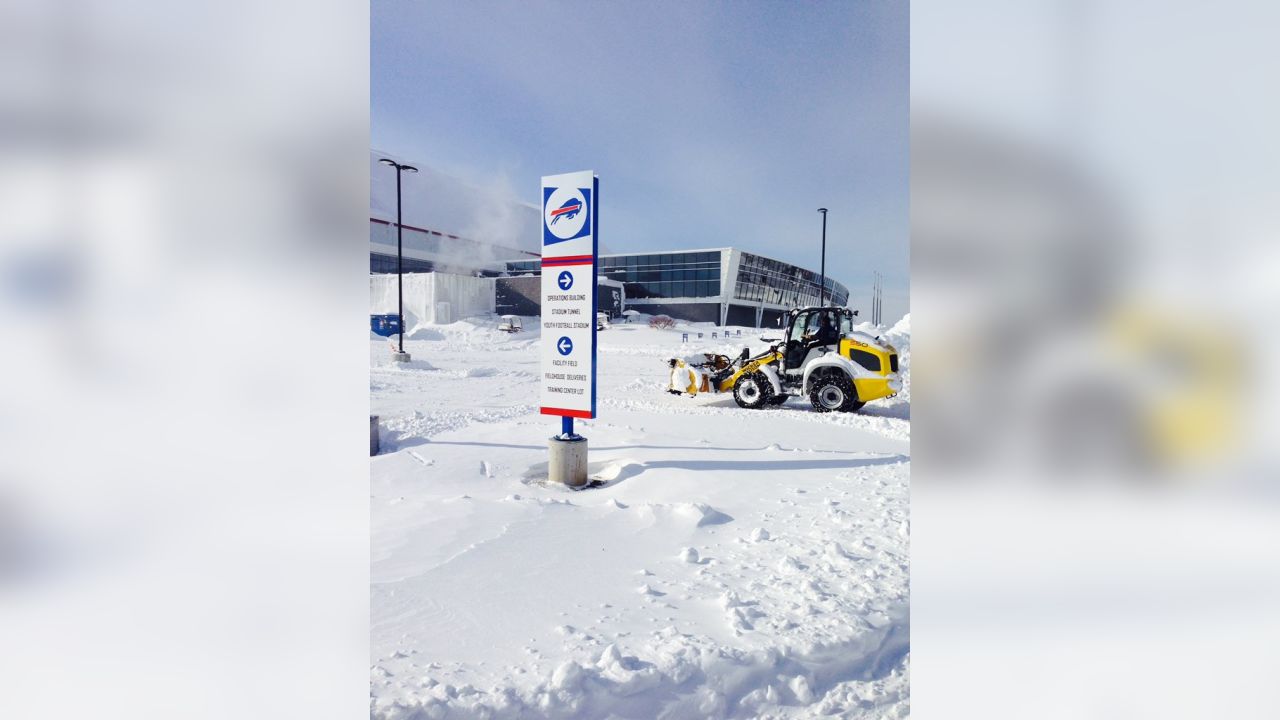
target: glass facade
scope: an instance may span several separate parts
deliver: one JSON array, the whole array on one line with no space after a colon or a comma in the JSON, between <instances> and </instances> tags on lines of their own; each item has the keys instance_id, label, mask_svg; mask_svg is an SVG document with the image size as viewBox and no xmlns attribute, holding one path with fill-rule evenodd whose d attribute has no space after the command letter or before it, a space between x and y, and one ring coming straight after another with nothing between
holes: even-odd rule
<instances>
[{"instance_id":1,"label":"glass facade","mask_svg":"<svg viewBox=\"0 0 1280 720\"><path fill-rule=\"evenodd\" d=\"M714 250L601 256L599 260L598 275L624 283L628 300L654 300L684 298L728 301L731 314L737 308L753 308L763 304L791 308L820 305L820 274L794 265L741 251L737 276L730 288L722 288L720 283L722 263L733 251ZM849 293L845 286L827 276L826 281L826 305L845 306ZM506 262L507 272L513 274L540 273L540 260Z\"/></svg>"},{"instance_id":2,"label":"glass facade","mask_svg":"<svg viewBox=\"0 0 1280 720\"><path fill-rule=\"evenodd\" d=\"M628 299L663 298L700 298L720 296L721 251L701 251L697 252L667 253L600 257L599 275L623 282Z\"/></svg>"},{"instance_id":3,"label":"glass facade","mask_svg":"<svg viewBox=\"0 0 1280 720\"><path fill-rule=\"evenodd\" d=\"M707 298L720 296L720 286L722 250L709 251L677 252L646 254L600 256L597 275L624 283L627 299ZM507 272L514 274L541 272L539 261L507 262Z\"/></svg>"},{"instance_id":4,"label":"glass facade","mask_svg":"<svg viewBox=\"0 0 1280 720\"><path fill-rule=\"evenodd\" d=\"M529 261L511 261L505 262L508 275L521 275L530 273L535 274L540 274L540 270L541 264L540 260L533 260Z\"/></svg>"},{"instance_id":5,"label":"glass facade","mask_svg":"<svg viewBox=\"0 0 1280 720\"><path fill-rule=\"evenodd\" d=\"M370 272L376 274L397 273L397 257L393 255L386 255L378 253L370 253ZM434 270L434 264L428 261L405 257L403 257L403 272L430 272Z\"/></svg>"},{"instance_id":6,"label":"glass facade","mask_svg":"<svg viewBox=\"0 0 1280 720\"><path fill-rule=\"evenodd\" d=\"M819 306L821 286L819 274L796 266L749 253L742 252L733 295L734 299L756 303L763 302L791 307ZM825 281L827 304L844 306L848 298L848 289L828 276Z\"/></svg>"}]
</instances>

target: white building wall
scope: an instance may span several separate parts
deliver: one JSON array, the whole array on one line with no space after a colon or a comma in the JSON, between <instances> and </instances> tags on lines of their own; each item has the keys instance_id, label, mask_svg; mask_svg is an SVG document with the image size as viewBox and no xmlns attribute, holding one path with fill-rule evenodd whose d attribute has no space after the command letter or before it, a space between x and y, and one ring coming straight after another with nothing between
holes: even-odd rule
<instances>
[{"instance_id":1,"label":"white building wall","mask_svg":"<svg viewBox=\"0 0 1280 720\"><path fill-rule=\"evenodd\" d=\"M732 248L722 254L721 265L722 270L720 287L721 291L720 302L727 303L733 301L734 291L738 275L742 251Z\"/></svg>"},{"instance_id":2,"label":"white building wall","mask_svg":"<svg viewBox=\"0 0 1280 720\"><path fill-rule=\"evenodd\" d=\"M406 328L410 333L417 326L423 324L442 324L480 315L492 314L495 309L494 279L436 272L438 273L407 273L403 277L404 311ZM397 275L393 274L370 275L370 314L395 314L397 310Z\"/></svg>"}]
</instances>

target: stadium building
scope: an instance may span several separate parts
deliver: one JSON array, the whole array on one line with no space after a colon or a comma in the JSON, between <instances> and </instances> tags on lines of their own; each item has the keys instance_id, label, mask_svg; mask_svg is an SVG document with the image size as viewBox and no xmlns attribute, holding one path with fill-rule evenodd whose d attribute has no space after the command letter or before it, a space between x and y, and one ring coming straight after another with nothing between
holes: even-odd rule
<instances>
[{"instance_id":1,"label":"stadium building","mask_svg":"<svg viewBox=\"0 0 1280 720\"><path fill-rule=\"evenodd\" d=\"M731 247L726 248L627 254L602 254L599 259L598 276L622 285L625 308L692 321L752 327L775 327L785 312L796 307L820 304L820 274L791 264ZM499 279L497 292L497 311L518 314L535 314L540 293L538 260L516 260L505 263L505 272L518 277ZM826 302L843 307L848 299L848 288L828 277L826 281ZM602 307L608 296L602 286L600 295Z\"/></svg>"},{"instance_id":2,"label":"stadium building","mask_svg":"<svg viewBox=\"0 0 1280 720\"><path fill-rule=\"evenodd\" d=\"M541 211L536 205L520 202L508 187L478 188L421 164L370 151L370 273L377 312L387 312L384 283L377 275L396 272L396 170L377 162L385 156L415 165L419 172L401 174L403 229L403 268L405 273L436 273L491 278L493 301L482 306L489 312L529 315L539 314ZM622 254L612 253L602 244L598 270L599 309L614 317L629 309L691 321L757 327L775 327L784 313L795 307L819 304L820 274L789 263L731 247ZM414 313L419 319L457 317L482 307L474 297L476 282L437 282L422 286L422 308ZM827 277L827 303L844 306L849 296L845 286ZM466 286L466 297L453 298L453 288Z\"/></svg>"}]
</instances>

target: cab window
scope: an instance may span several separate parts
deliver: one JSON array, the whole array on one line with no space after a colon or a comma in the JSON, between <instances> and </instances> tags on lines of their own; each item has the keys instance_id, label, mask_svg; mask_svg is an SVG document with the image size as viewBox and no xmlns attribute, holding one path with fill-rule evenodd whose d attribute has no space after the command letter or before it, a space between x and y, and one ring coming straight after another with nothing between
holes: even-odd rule
<instances>
[{"instance_id":1,"label":"cab window","mask_svg":"<svg viewBox=\"0 0 1280 720\"><path fill-rule=\"evenodd\" d=\"M803 313L797 316L789 331L787 340L800 340L803 335L808 331L809 323L813 322L816 323L816 313Z\"/></svg>"},{"instance_id":2,"label":"cab window","mask_svg":"<svg viewBox=\"0 0 1280 720\"><path fill-rule=\"evenodd\" d=\"M832 313L824 311L815 311L810 316L805 332L807 335L816 336L821 329L824 318L831 323L831 327L839 327L837 318L832 317Z\"/></svg>"}]
</instances>

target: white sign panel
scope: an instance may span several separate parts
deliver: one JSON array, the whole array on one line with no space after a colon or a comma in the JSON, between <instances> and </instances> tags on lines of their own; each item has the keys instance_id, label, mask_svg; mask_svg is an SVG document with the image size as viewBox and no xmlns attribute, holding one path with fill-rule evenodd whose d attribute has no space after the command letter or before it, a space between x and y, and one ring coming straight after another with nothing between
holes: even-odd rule
<instances>
[{"instance_id":1,"label":"white sign panel","mask_svg":"<svg viewBox=\"0 0 1280 720\"><path fill-rule=\"evenodd\" d=\"M596 288L598 180L592 170L542 177L543 222L542 228L541 297L541 344L542 350L540 404L542 414L594 419L596 402Z\"/></svg>"}]
</instances>

